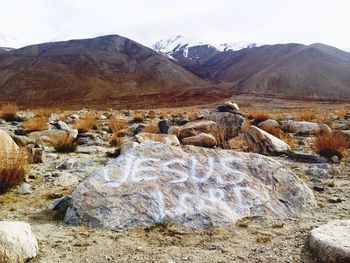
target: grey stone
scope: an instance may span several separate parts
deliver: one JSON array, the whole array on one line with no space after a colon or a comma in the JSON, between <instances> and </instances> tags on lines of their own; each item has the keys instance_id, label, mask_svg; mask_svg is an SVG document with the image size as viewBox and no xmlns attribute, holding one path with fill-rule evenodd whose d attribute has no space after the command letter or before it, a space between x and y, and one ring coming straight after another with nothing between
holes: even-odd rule
<instances>
[{"instance_id":1,"label":"grey stone","mask_svg":"<svg viewBox=\"0 0 350 263\"><path fill-rule=\"evenodd\" d=\"M345 263L350 262L350 220L333 220L326 224L312 230L310 234L310 247L320 263Z\"/></svg>"},{"instance_id":2,"label":"grey stone","mask_svg":"<svg viewBox=\"0 0 350 263\"><path fill-rule=\"evenodd\" d=\"M107 167L95 171L76 188L72 196L72 205L68 210L64 221L72 224L87 223L93 226L116 230L136 226L147 226L166 220L187 227L206 227L214 225L222 226L231 224L244 217L284 218L297 215L305 209L310 209L316 206L315 200L311 189L290 170L280 163L272 159L262 155L191 146L175 147L160 143L147 141L121 154L118 158L108 162Z\"/></svg>"},{"instance_id":3,"label":"grey stone","mask_svg":"<svg viewBox=\"0 0 350 263\"><path fill-rule=\"evenodd\" d=\"M31 229L30 225L24 222L6 221L0 221L0 262L13 263L19 263L26 262L31 259L37 256L38 252L38 243Z\"/></svg>"},{"instance_id":4,"label":"grey stone","mask_svg":"<svg viewBox=\"0 0 350 263\"><path fill-rule=\"evenodd\" d=\"M245 139L248 145L249 150L253 152L262 154L267 155L279 155L290 152L290 146L286 143L278 138L264 131L253 125L248 128L244 134Z\"/></svg>"}]
</instances>

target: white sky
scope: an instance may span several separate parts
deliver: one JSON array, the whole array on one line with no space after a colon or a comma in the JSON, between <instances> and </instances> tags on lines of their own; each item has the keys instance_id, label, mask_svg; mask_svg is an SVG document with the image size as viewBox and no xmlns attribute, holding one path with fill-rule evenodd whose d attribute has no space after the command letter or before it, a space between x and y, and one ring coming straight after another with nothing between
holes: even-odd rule
<instances>
[{"instance_id":1,"label":"white sky","mask_svg":"<svg viewBox=\"0 0 350 263\"><path fill-rule=\"evenodd\" d=\"M148 45L158 40L179 34L198 37L214 43L242 41L241 40L268 44L294 42L309 44L319 42L336 46L342 48L350 48L350 0L344 0L214 0L68 0L0 0L0 46L9 46L16 47L43 42L76 38L83 38L109 34L118 34Z\"/></svg>"}]
</instances>

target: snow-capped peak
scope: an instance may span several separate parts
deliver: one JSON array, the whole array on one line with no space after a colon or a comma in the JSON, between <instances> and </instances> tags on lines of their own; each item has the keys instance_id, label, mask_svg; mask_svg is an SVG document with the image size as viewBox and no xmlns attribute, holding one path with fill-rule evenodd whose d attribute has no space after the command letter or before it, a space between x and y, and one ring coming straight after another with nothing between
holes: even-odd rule
<instances>
[{"instance_id":1,"label":"snow-capped peak","mask_svg":"<svg viewBox=\"0 0 350 263\"><path fill-rule=\"evenodd\" d=\"M202 40L196 37L190 37L179 35L172 37L167 39L161 40L151 45L152 49L165 55L171 58L173 54L179 51L182 51L184 57L188 57L188 49L192 47L205 45L211 48L215 48L218 52L229 51L229 50L236 51L245 48L251 48L261 46L261 44L243 41L230 43L217 44Z\"/></svg>"},{"instance_id":2,"label":"snow-capped peak","mask_svg":"<svg viewBox=\"0 0 350 263\"><path fill-rule=\"evenodd\" d=\"M230 51L228 50L237 51L246 48L250 48L262 46L262 44L255 43L244 41L240 41L238 42L228 43L220 44L215 46L218 50L223 51Z\"/></svg>"},{"instance_id":3,"label":"snow-capped peak","mask_svg":"<svg viewBox=\"0 0 350 263\"><path fill-rule=\"evenodd\" d=\"M180 35L179 35L163 40L161 40L152 45L152 48L156 51L165 53L174 52L175 52L183 48L187 48L195 46L204 45L208 44L206 42L195 37L187 37Z\"/></svg>"}]
</instances>

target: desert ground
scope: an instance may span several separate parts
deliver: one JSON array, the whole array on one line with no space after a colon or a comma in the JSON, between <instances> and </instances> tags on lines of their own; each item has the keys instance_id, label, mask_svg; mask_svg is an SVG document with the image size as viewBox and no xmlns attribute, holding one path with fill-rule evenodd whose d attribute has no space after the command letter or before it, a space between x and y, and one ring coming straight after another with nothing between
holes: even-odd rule
<instances>
[{"instance_id":1,"label":"desert ground","mask_svg":"<svg viewBox=\"0 0 350 263\"><path fill-rule=\"evenodd\" d=\"M39 244L38 256L29 262L158 262L317 262L310 249L308 241L310 230L334 219L348 219L350 215L350 155L348 147L350 124L350 104L339 102L315 101L291 101L280 99L260 98L246 95L233 98L245 119L245 123L236 136L229 139L217 138L216 145L211 148L223 148L229 151L252 152L243 135L250 125L256 125L269 119L277 121L280 128L276 131L270 127L264 129L287 143L293 151L305 153L319 158L315 144L318 136L326 136L316 131L299 132L286 130L282 123L287 120L326 124L330 128L332 136L339 132L344 139L343 146L336 148L342 153L337 159L332 156L324 163L315 163L305 160L296 159L287 154L268 154L274 159L290 169L312 189L318 207L304 211L297 216L285 218L264 218L254 217L242 218L230 226L214 226L201 229L190 229L168 222L142 227L136 227L117 231L95 228L84 224L76 226L67 224L63 221L65 210L54 210L52 203L60 198L71 195L77 185L97 169L105 166L108 161L118 156L124 141L135 140L135 134L145 132L159 135L159 121L166 119L178 123L190 123L199 120L205 111L214 109L224 102L191 107L152 109L114 109L110 107L63 109L65 108L27 108L19 105L15 113L22 112L22 120L0 120L0 129L13 136L16 143L29 148L35 138L29 134L49 129L65 129L61 127L53 127L60 119L71 129L79 129L79 135L71 142L77 144L76 148L62 152L57 148L57 140L53 139L48 142L35 142L42 151L37 154L35 163L26 166L25 182L11 188L0 196L0 220L24 221L30 224ZM40 123L39 119L46 121Z\"/></svg>"}]
</instances>

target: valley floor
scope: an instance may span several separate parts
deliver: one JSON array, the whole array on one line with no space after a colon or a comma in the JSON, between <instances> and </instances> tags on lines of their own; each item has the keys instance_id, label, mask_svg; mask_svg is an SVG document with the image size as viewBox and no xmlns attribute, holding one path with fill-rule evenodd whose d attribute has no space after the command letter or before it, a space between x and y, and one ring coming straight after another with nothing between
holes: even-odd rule
<instances>
[{"instance_id":1,"label":"valley floor","mask_svg":"<svg viewBox=\"0 0 350 263\"><path fill-rule=\"evenodd\" d=\"M85 226L75 226L67 225L48 208L53 199L71 194L75 185L68 176L62 181L56 180L64 175L73 174L80 182L95 169L104 165L109 159L105 153L113 150L107 143L100 146L78 146L76 153L60 154L49 152L45 163L31 165L28 181L34 191L28 195L19 195L16 188L5 194L0 196L0 220L15 220L29 222L39 243L39 256L30 262L50 263L59 262L63 263L76 262L234 262L317 262L310 252L308 245L308 236L310 230L333 219L350 219L350 163L347 157L339 164L331 164L326 168L328 176L315 183L310 180L318 175L306 175L305 171L313 165L291 161L286 157L272 157L284 163L290 168L312 188L320 185L323 191L314 191L318 206L313 210L307 211L297 218L291 218L283 220L272 220L250 219L242 220L232 227L224 228L215 227L203 230L186 230L170 224L158 225L147 228L137 228L119 232L96 229ZM300 105L288 105L282 104L256 104L256 107L275 111L279 107L286 106L280 111L289 112L288 108L299 107ZM10 132L18 127L7 124L1 124L0 128ZM346 106L338 105L332 109L336 112ZM317 105L324 110L332 105ZM307 146L308 137L300 139L305 141ZM242 108L250 107L248 104Z\"/></svg>"}]
</instances>

